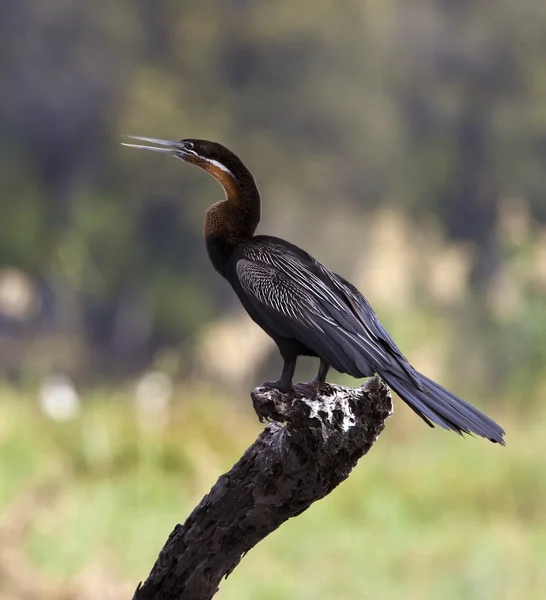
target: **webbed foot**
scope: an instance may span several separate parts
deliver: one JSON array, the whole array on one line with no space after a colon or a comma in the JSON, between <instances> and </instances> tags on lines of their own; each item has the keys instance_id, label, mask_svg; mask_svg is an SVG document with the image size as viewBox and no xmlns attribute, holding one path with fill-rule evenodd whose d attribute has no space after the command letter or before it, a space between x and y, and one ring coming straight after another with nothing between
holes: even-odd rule
<instances>
[{"instance_id":1,"label":"webbed foot","mask_svg":"<svg viewBox=\"0 0 546 600\"><path fill-rule=\"evenodd\" d=\"M317 385L316 381L313 380L309 382L303 382L295 384L295 389L298 395L302 397L306 398L310 400L315 400L319 396L322 389L322 385Z\"/></svg>"},{"instance_id":2,"label":"webbed foot","mask_svg":"<svg viewBox=\"0 0 546 600\"><path fill-rule=\"evenodd\" d=\"M271 388L279 390L282 393L294 393L294 388L291 383L286 383L280 379L275 381L267 381L261 384L260 388L261 387Z\"/></svg>"},{"instance_id":3,"label":"webbed foot","mask_svg":"<svg viewBox=\"0 0 546 600\"><path fill-rule=\"evenodd\" d=\"M320 394L324 385L329 368L329 364L321 359L319 369L312 381L304 383L297 383L296 388L297 392L308 399L315 400Z\"/></svg>"}]
</instances>

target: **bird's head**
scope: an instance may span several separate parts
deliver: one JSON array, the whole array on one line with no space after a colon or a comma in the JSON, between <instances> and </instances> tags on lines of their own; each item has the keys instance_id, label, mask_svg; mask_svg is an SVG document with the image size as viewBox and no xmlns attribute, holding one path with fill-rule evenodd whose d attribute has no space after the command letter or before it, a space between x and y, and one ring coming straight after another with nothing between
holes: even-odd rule
<instances>
[{"instance_id":1,"label":"bird's head","mask_svg":"<svg viewBox=\"0 0 546 600\"><path fill-rule=\"evenodd\" d=\"M126 136L132 139L148 143L152 145L135 144L123 142L124 146L169 154L190 164L197 165L214 177L222 186L231 205L251 211L252 216L247 218L254 230L259 220L260 206L260 199L259 192L252 175L240 159L232 152L222 145L218 143L200 139L183 139L179 141L171 141L139 136Z\"/></svg>"},{"instance_id":2,"label":"bird's head","mask_svg":"<svg viewBox=\"0 0 546 600\"><path fill-rule=\"evenodd\" d=\"M171 141L139 136L125 136L131 139L147 142L155 145L145 145L122 142L124 146L169 154L186 162L200 167L211 174L222 183L228 177L236 181L238 172L242 163L230 150L218 143L200 139L183 139L179 141Z\"/></svg>"}]
</instances>

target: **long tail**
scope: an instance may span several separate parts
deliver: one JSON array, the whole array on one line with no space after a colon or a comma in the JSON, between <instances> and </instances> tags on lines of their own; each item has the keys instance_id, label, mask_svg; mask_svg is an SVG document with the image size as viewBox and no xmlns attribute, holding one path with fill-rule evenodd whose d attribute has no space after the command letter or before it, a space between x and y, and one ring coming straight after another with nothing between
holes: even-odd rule
<instances>
[{"instance_id":1,"label":"long tail","mask_svg":"<svg viewBox=\"0 0 546 600\"><path fill-rule=\"evenodd\" d=\"M460 434L465 433L474 434L486 438L495 443L506 445L503 437L505 432L497 423L475 408L430 379L418 372L413 370L412 379L406 376L399 376L390 372L378 372L382 378L400 397L406 403L432 427L434 423L446 429L455 431Z\"/></svg>"}]
</instances>

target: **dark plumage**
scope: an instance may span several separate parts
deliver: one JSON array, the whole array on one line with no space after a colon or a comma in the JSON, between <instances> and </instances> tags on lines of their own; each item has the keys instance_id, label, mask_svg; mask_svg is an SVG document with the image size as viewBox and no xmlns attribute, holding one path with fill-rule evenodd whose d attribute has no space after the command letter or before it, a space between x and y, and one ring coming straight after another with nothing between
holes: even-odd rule
<instances>
[{"instance_id":1,"label":"dark plumage","mask_svg":"<svg viewBox=\"0 0 546 600\"><path fill-rule=\"evenodd\" d=\"M275 341L284 360L283 370L279 380L263 384L285 390L291 389L297 358L302 355L320 357L320 367L314 379L307 385L311 394L316 394L324 383L329 367L359 379L377 374L422 418L430 425L436 424L459 433L472 433L502 444L504 432L500 426L475 408L414 369L395 344L362 294L352 285L317 261L302 249L282 239L254 234L260 218L260 196L252 174L234 154L221 145L202 140L186 140L171 142L149 138L135 138L165 146L159 147L128 145L171 154L189 163L198 165L214 176L224 187L226 199L208 208L205 221L205 236L210 259L217 271L228 280L251 318Z\"/></svg>"}]
</instances>

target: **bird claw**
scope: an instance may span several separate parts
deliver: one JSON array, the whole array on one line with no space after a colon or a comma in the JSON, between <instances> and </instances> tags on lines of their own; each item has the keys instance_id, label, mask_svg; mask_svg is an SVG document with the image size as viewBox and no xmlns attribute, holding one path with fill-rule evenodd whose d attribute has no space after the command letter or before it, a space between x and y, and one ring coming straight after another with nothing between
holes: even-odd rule
<instances>
[{"instance_id":1,"label":"bird claw","mask_svg":"<svg viewBox=\"0 0 546 600\"><path fill-rule=\"evenodd\" d=\"M279 380L274 381L267 381L262 383L260 387L271 388L275 389L281 392L286 394L290 393L294 393L294 387L290 384L288 385L283 382Z\"/></svg>"},{"instance_id":2,"label":"bird claw","mask_svg":"<svg viewBox=\"0 0 546 600\"><path fill-rule=\"evenodd\" d=\"M309 382L304 382L296 384L296 392L301 396L306 398L310 400L316 400L320 393L323 386L317 386L316 382L313 381Z\"/></svg>"}]
</instances>

